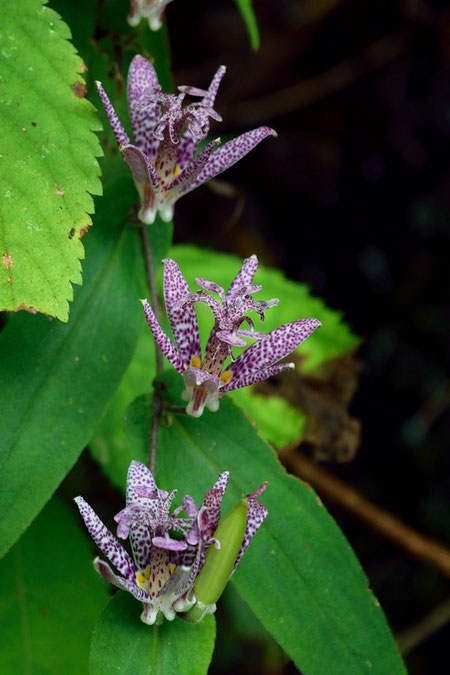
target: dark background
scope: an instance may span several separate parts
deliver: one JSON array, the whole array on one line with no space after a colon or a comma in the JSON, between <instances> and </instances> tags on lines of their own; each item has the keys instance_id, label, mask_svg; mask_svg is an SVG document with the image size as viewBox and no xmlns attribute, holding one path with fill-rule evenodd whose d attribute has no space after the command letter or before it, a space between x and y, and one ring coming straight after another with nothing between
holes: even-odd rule
<instances>
[{"instance_id":1,"label":"dark background","mask_svg":"<svg viewBox=\"0 0 450 675\"><path fill-rule=\"evenodd\" d=\"M277 129L278 140L268 139L215 183L192 193L177 204L176 241L191 241L244 256L255 252L264 263L283 268L292 279L304 281L332 307L340 310L363 342L357 355L361 368L359 384L349 412L362 423L361 445L354 460L345 464L328 461L323 465L378 504L423 533L448 544L450 532L450 459L448 454L450 385L448 380L450 187L450 10L447 4L420 0L254 0L261 33L261 51L252 54L242 21L232 0L192 2L175 1L165 12L172 46L175 83L205 87L221 62L228 67L215 107L225 120L212 131L224 139L265 123ZM360 559L397 635L439 607L448 614L449 583L442 574L410 556L334 505L329 506ZM247 639L237 648L219 644L215 672L295 672L294 668ZM406 657L410 674L448 673L450 631L446 625L412 648Z\"/></svg>"}]
</instances>

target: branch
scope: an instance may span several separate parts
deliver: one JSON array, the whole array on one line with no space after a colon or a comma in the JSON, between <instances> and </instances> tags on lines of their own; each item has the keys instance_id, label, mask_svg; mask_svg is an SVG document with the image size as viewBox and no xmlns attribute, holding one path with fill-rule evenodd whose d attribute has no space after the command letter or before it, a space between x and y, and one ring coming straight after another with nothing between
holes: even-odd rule
<instances>
[{"instance_id":1,"label":"branch","mask_svg":"<svg viewBox=\"0 0 450 675\"><path fill-rule=\"evenodd\" d=\"M326 470L314 464L297 450L286 447L280 453L280 459L290 471L306 481L323 496L334 502L355 517L368 525L382 536L404 549L412 556L435 568L446 576L450 576L450 550L442 544L424 535L401 521L363 496L356 490Z\"/></svg>"}]
</instances>

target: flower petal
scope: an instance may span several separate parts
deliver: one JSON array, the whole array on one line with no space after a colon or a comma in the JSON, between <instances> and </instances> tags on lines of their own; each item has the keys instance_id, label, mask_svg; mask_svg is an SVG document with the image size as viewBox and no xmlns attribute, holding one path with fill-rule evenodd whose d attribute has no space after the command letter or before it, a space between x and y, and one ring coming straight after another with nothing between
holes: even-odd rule
<instances>
[{"instance_id":1,"label":"flower petal","mask_svg":"<svg viewBox=\"0 0 450 675\"><path fill-rule=\"evenodd\" d=\"M201 361L201 348L198 324L194 307L192 304L182 305L180 301L184 298L190 295L189 287L177 264L174 260L167 258L162 261L164 264L164 297L166 310L176 345L182 360L185 365L190 365L193 357L197 357Z\"/></svg>"},{"instance_id":2,"label":"flower petal","mask_svg":"<svg viewBox=\"0 0 450 675\"><path fill-rule=\"evenodd\" d=\"M226 72L226 66L221 65L216 72L209 86L208 90L206 94L202 100L202 104L210 108L214 107L215 100L220 83L222 79Z\"/></svg>"},{"instance_id":3,"label":"flower petal","mask_svg":"<svg viewBox=\"0 0 450 675\"><path fill-rule=\"evenodd\" d=\"M150 161L156 158L159 142L153 135L153 130L160 117L160 106L159 101L150 101L149 94L152 89L159 89L159 84L157 76L152 64L142 56L136 54L130 65L127 82L127 93L130 119L135 143L140 150L145 153Z\"/></svg>"},{"instance_id":4,"label":"flower petal","mask_svg":"<svg viewBox=\"0 0 450 675\"><path fill-rule=\"evenodd\" d=\"M245 529L244 539L235 562L230 576L233 574L237 566L248 547L253 537L265 519L268 513L267 508L258 502L257 498L265 489L267 485L267 480L255 492L247 496L248 502L248 508L246 530Z\"/></svg>"},{"instance_id":5,"label":"flower petal","mask_svg":"<svg viewBox=\"0 0 450 675\"><path fill-rule=\"evenodd\" d=\"M152 309L146 299L141 301L143 305L146 319L159 347L171 364L179 373L183 373L185 369L183 361L180 355L170 340L160 326Z\"/></svg>"},{"instance_id":6,"label":"flower petal","mask_svg":"<svg viewBox=\"0 0 450 675\"><path fill-rule=\"evenodd\" d=\"M130 144L130 140L123 127L109 99L100 82L96 80L96 87L103 104L112 130L114 134L119 147Z\"/></svg>"},{"instance_id":7,"label":"flower petal","mask_svg":"<svg viewBox=\"0 0 450 675\"><path fill-rule=\"evenodd\" d=\"M177 192L183 192L185 187L195 180L206 164L215 148L221 143L220 138L218 138L207 144L194 160L191 161L186 167L170 184L167 188L167 191L177 189Z\"/></svg>"},{"instance_id":8,"label":"flower petal","mask_svg":"<svg viewBox=\"0 0 450 675\"><path fill-rule=\"evenodd\" d=\"M125 145L120 148L123 156L131 173L140 197L141 207L137 217L145 224L152 224L155 220L157 208L155 204L155 199L159 189L159 184L157 175L153 165L142 152L136 146L130 145Z\"/></svg>"},{"instance_id":9,"label":"flower petal","mask_svg":"<svg viewBox=\"0 0 450 675\"><path fill-rule=\"evenodd\" d=\"M158 495L157 486L152 474L146 465L134 459L130 464L127 475L126 501L127 505L135 504L139 504L143 506L147 505L147 499L157 499Z\"/></svg>"},{"instance_id":10,"label":"flower petal","mask_svg":"<svg viewBox=\"0 0 450 675\"><path fill-rule=\"evenodd\" d=\"M242 158L264 139L269 135L276 136L276 132L272 129L268 127L259 127L236 138L219 147L212 155L203 169L194 181L182 189L180 194L185 194L224 171Z\"/></svg>"},{"instance_id":11,"label":"flower petal","mask_svg":"<svg viewBox=\"0 0 450 675\"><path fill-rule=\"evenodd\" d=\"M130 580L135 578L136 566L132 559L126 551L107 528L87 502L83 498L79 496L75 500L90 535L100 549L117 569L125 578Z\"/></svg>"},{"instance_id":12,"label":"flower petal","mask_svg":"<svg viewBox=\"0 0 450 675\"><path fill-rule=\"evenodd\" d=\"M220 389L221 394L226 393L241 388L252 385L279 374L284 371L295 368L295 364L291 363L281 363L283 364L274 365L257 372L250 373L245 376L238 378L232 377L228 385L226 385ZM230 371L230 368L226 369Z\"/></svg>"},{"instance_id":13,"label":"flower petal","mask_svg":"<svg viewBox=\"0 0 450 675\"><path fill-rule=\"evenodd\" d=\"M321 324L317 319L309 318L285 324L270 332L265 338L254 344L247 349L230 365L229 369L233 374L233 378L239 380L251 374L257 373L273 365L295 349Z\"/></svg>"},{"instance_id":14,"label":"flower petal","mask_svg":"<svg viewBox=\"0 0 450 675\"><path fill-rule=\"evenodd\" d=\"M98 558L94 558L94 568L106 581L123 590L130 592L137 600L144 602L148 602L150 599L146 592L139 587L136 582L116 576L107 563Z\"/></svg>"},{"instance_id":15,"label":"flower petal","mask_svg":"<svg viewBox=\"0 0 450 675\"><path fill-rule=\"evenodd\" d=\"M235 298L239 294L239 290L243 288L251 285L259 263L256 255L252 255L244 260L240 270L234 279L226 295L228 306L230 306Z\"/></svg>"}]
</instances>

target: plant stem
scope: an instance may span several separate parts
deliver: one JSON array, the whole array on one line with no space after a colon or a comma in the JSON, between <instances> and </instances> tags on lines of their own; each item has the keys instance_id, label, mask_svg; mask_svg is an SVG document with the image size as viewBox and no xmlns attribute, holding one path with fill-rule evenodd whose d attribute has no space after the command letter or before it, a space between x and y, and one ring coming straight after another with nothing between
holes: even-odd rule
<instances>
[{"instance_id":1,"label":"plant stem","mask_svg":"<svg viewBox=\"0 0 450 675\"><path fill-rule=\"evenodd\" d=\"M156 284L154 264L148 232L147 226L140 226L140 234L144 255L146 267L147 280L150 293L151 305L157 319L160 323L160 316L158 296ZM155 389L154 394L154 402L149 437L149 456L148 463L151 473L155 474L158 431L159 420L162 412L162 401L159 393ZM159 375L163 370L162 352L159 347L155 342L156 371Z\"/></svg>"}]
</instances>

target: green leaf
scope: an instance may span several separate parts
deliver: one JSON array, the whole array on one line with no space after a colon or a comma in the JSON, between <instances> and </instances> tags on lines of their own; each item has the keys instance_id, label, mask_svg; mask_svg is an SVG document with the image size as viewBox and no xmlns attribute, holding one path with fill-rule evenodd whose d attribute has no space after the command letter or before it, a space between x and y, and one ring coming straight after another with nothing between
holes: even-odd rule
<instances>
[{"instance_id":1,"label":"green leaf","mask_svg":"<svg viewBox=\"0 0 450 675\"><path fill-rule=\"evenodd\" d=\"M75 512L70 512L64 503L54 498L16 545L0 563L0 631L2 638L2 648L0 652L0 672L5 673L35 673L77 675L87 672L90 634L99 613L108 599L108 586L101 581L91 568L91 545L78 526Z\"/></svg>"},{"instance_id":2,"label":"green leaf","mask_svg":"<svg viewBox=\"0 0 450 675\"><path fill-rule=\"evenodd\" d=\"M100 128L93 106L85 99L84 81L80 74L83 63L68 40L71 32L54 11L42 5L42 0L24 0L14 4L13 12L9 0L0 0L2 23L0 30L1 49L0 56L0 165L2 188L0 204L0 309L38 311L67 321L69 313L68 301L73 299L72 283L81 284L81 259L85 257L81 238L92 222L88 215L95 207L89 193L100 194L99 165L95 158L101 154L99 142L93 131Z\"/></svg>"},{"instance_id":3,"label":"green leaf","mask_svg":"<svg viewBox=\"0 0 450 675\"><path fill-rule=\"evenodd\" d=\"M253 8L253 0L234 0L237 6L246 26L250 40L251 46L253 50L258 51L260 44L260 39L257 21Z\"/></svg>"},{"instance_id":4,"label":"green leaf","mask_svg":"<svg viewBox=\"0 0 450 675\"><path fill-rule=\"evenodd\" d=\"M90 675L102 675L106 672L137 675L201 675L207 672L212 656L215 638L215 621L213 616L208 616L199 624L190 624L177 618L172 622L165 621L159 626L148 626L140 621L141 606L132 596L120 590L110 601L100 616L95 628L91 647Z\"/></svg>"},{"instance_id":5,"label":"green leaf","mask_svg":"<svg viewBox=\"0 0 450 675\"><path fill-rule=\"evenodd\" d=\"M347 541L312 489L294 477L286 474L272 451L257 435L254 429L239 409L228 399L222 399L218 413L205 412L199 420L183 415L175 415L159 428L156 473L158 485L164 489L178 488L180 494L190 494L199 502L223 470L230 470L230 482L223 505L224 514L242 495L254 490L267 478L269 486L260 499L268 509L269 515L252 542L233 579L240 594L302 672L318 675L358 673L404 673L398 651L378 602L369 588L367 579ZM127 431L133 458L145 461L148 439L149 399L140 397L129 409ZM179 378L168 372L163 379L172 401L179 395Z\"/></svg>"},{"instance_id":6,"label":"green leaf","mask_svg":"<svg viewBox=\"0 0 450 675\"><path fill-rule=\"evenodd\" d=\"M25 313L13 317L0 335L0 380L3 386L0 392L0 469L2 477L2 488L0 492L0 556L9 548L37 514L75 462L107 408L131 359L144 323L141 306L138 300L142 296L144 273L140 242L135 230L122 228L122 221L130 207L130 193L127 189L128 183L122 181L112 185L100 202L95 227L87 243L88 256L85 269L85 285L77 291L70 322L61 324L45 317L33 317Z\"/></svg>"},{"instance_id":7,"label":"green leaf","mask_svg":"<svg viewBox=\"0 0 450 675\"><path fill-rule=\"evenodd\" d=\"M288 444L301 439L305 428L306 420L299 410L295 408L280 396L264 396L255 392L252 387L246 387L232 392L231 397L257 425L258 432L263 439L274 447L280 449Z\"/></svg>"}]
</instances>

